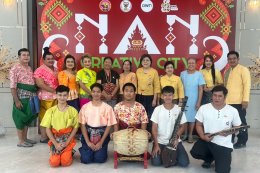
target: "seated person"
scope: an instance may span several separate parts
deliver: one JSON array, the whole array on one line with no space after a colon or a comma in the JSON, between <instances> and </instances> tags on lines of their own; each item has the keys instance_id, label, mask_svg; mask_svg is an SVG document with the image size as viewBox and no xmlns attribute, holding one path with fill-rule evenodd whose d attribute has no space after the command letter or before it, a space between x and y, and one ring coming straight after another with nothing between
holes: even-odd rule
<instances>
[{"instance_id":1,"label":"seated person","mask_svg":"<svg viewBox=\"0 0 260 173\"><path fill-rule=\"evenodd\" d=\"M142 128L140 129L146 130L147 125L148 121L148 117L145 109L143 105L138 102L135 101L136 89L135 85L132 83L126 83L123 87L122 92L123 90L123 101L115 105L114 109L115 115L117 119L117 125L115 125L115 131L125 129L130 126L131 127Z\"/></svg>"},{"instance_id":2,"label":"seated person","mask_svg":"<svg viewBox=\"0 0 260 173\"><path fill-rule=\"evenodd\" d=\"M77 131L79 125L78 122L78 113L76 109L72 107L67 104L67 100L69 95L69 88L63 85L59 85L56 89L56 92L58 104L54 106L47 110L41 123L41 127L46 127L46 132L49 139L48 145L50 146L50 157L49 162L52 167L56 167L61 165L64 166L68 166L72 164L72 154L73 148L76 144L74 137Z\"/></svg>"},{"instance_id":3,"label":"seated person","mask_svg":"<svg viewBox=\"0 0 260 173\"><path fill-rule=\"evenodd\" d=\"M152 124L152 135L154 140L152 154L152 165L157 166L163 165L162 164L162 162L161 153L164 148L168 144L173 132L176 121L181 110L181 107L180 107L172 102L172 101L174 97L174 88L171 86L165 86L161 91L163 103L162 105L156 107L153 113L151 118ZM183 167L187 167L189 164L189 160L188 155L180 140L180 136L184 131L184 125L187 121L184 112L183 113L181 120L179 129L177 133L178 138L174 141L173 141L175 146L177 146L177 159L176 165Z\"/></svg>"},{"instance_id":4,"label":"seated person","mask_svg":"<svg viewBox=\"0 0 260 173\"><path fill-rule=\"evenodd\" d=\"M224 86L218 85L220 86L215 86L212 90L212 102L204 105L200 107L196 115L196 129L200 139L195 143L190 152L195 159L200 159L205 161L202 165L203 168L210 168L213 161L215 161L215 171L218 173L229 173L231 169L231 153L233 150L233 145L231 141L232 135L221 134L214 137L210 137L210 134L218 132L227 129L229 129L233 126L241 126L241 121L238 112L235 108L225 103L226 96L228 91Z\"/></svg>"},{"instance_id":5,"label":"seated person","mask_svg":"<svg viewBox=\"0 0 260 173\"><path fill-rule=\"evenodd\" d=\"M110 138L109 134L111 126L117 124L116 119L113 110L113 108L106 103L101 100L103 88L102 84L96 83L91 86L92 101L89 102L82 107L79 114L79 121L81 125L82 136L81 141L82 145L79 149L81 156L81 162L85 164L94 162L98 163L102 163L106 162L107 158L107 153L108 145Z\"/></svg>"}]
</instances>

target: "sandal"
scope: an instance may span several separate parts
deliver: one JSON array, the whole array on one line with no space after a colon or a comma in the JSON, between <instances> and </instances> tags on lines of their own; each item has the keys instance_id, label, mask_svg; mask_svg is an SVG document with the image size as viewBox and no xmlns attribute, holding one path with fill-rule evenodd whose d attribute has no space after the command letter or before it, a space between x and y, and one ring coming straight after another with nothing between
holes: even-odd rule
<instances>
[{"instance_id":1,"label":"sandal","mask_svg":"<svg viewBox=\"0 0 260 173\"><path fill-rule=\"evenodd\" d=\"M22 143L18 144L17 143L17 147L32 147L33 145L29 143L25 142Z\"/></svg>"},{"instance_id":2,"label":"sandal","mask_svg":"<svg viewBox=\"0 0 260 173\"><path fill-rule=\"evenodd\" d=\"M183 135L181 138L182 141L184 141L188 140L188 136L187 135Z\"/></svg>"},{"instance_id":3,"label":"sandal","mask_svg":"<svg viewBox=\"0 0 260 173\"><path fill-rule=\"evenodd\" d=\"M27 143L34 144L38 143L35 141L30 139L26 139L25 142Z\"/></svg>"},{"instance_id":4,"label":"sandal","mask_svg":"<svg viewBox=\"0 0 260 173\"><path fill-rule=\"evenodd\" d=\"M188 141L188 143L193 143L194 141L192 136L189 136Z\"/></svg>"}]
</instances>

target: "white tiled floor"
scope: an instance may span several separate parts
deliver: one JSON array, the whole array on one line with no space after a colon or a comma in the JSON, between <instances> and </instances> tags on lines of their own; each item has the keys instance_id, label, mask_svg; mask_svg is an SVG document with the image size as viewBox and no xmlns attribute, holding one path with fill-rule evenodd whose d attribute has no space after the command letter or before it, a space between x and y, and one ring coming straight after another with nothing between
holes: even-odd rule
<instances>
[{"instance_id":1,"label":"white tiled floor","mask_svg":"<svg viewBox=\"0 0 260 173\"><path fill-rule=\"evenodd\" d=\"M0 137L0 173L57 173L78 173L85 172L100 173L107 172L105 173L116 172L133 173L137 172L139 173L143 172L146 173L155 172L153 173L161 172L166 173L170 172L183 173L201 173L214 172L213 168L209 169L205 169L201 168L202 161L196 160L190 157L190 164L188 168L184 168L174 167L172 168L154 167L149 164L148 169L143 169L143 166L141 162L119 162L118 170L113 168L113 155L112 142L110 143L109 148L109 158L107 162L103 164L93 164L85 165L80 163L78 148L80 144L79 141L76 148L77 152L73 163L70 167L50 168L48 162L48 147L46 144L42 144L38 143L34 147L30 148L20 148L16 147L17 138L16 136L16 132L14 128L8 128L7 133L4 137ZM234 150L232 154L232 173L258 173L260 169L260 129L249 129L250 136L249 137L249 141L246 148L238 150ZM36 133L36 129L34 128L30 130L29 135L31 138L39 141L39 137ZM192 145L184 142L185 149L189 152Z\"/></svg>"}]
</instances>

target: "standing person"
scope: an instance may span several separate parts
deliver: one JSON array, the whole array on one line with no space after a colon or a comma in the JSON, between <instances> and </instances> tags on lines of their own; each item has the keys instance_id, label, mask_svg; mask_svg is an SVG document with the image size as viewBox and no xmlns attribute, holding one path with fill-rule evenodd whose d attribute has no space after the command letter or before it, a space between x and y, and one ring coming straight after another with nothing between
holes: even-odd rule
<instances>
[{"instance_id":1,"label":"standing person","mask_svg":"<svg viewBox=\"0 0 260 173\"><path fill-rule=\"evenodd\" d=\"M36 83L39 88L38 96L40 100L40 104L39 121L41 122L45 114L46 110L52 107L57 104L56 99L56 92L55 90L58 85L58 81L57 77L58 73L57 69L54 66L54 57L52 53L50 52L48 47L44 47L43 61L43 65L36 69L34 73L34 77L36 81ZM48 139L45 128L40 126L40 131L41 137L40 142L43 143L47 143Z\"/></svg>"},{"instance_id":2,"label":"standing person","mask_svg":"<svg viewBox=\"0 0 260 173\"><path fill-rule=\"evenodd\" d=\"M200 159L205 161L202 165L203 168L210 168L213 161L215 161L215 171L218 173L229 173L231 169L231 153L233 150L233 145L231 141L231 135L225 134L218 135L214 137L210 137L210 134L214 133L237 126L240 126L241 122L237 110L231 106L226 104L225 101L228 91L224 86L215 86L212 90L212 103L208 103L200 107L196 115L196 129L200 139L195 143L190 152L195 159Z\"/></svg>"},{"instance_id":3,"label":"standing person","mask_svg":"<svg viewBox=\"0 0 260 173\"><path fill-rule=\"evenodd\" d=\"M137 69L136 74L138 82L138 86L136 99L138 102L143 104L145 108L148 115L148 119L150 119L153 112L154 108L157 104L158 95L160 92L160 84L158 72L153 68L151 66L152 62L152 58L149 54L145 54L141 56L140 61L142 67ZM150 133L151 131L152 125L151 121L149 121L147 129Z\"/></svg>"},{"instance_id":4,"label":"standing person","mask_svg":"<svg viewBox=\"0 0 260 173\"><path fill-rule=\"evenodd\" d=\"M238 52L234 51L230 51L227 55L230 68L226 71L225 75L224 80L225 85L229 92L226 99L226 103L234 107L238 110L239 114L241 120L243 125L247 125L246 118L246 110L248 106L250 94L251 80L250 74L249 70L245 67L239 64L239 56ZM234 148L237 149L241 148L246 147L246 143L248 139L248 130L244 130L239 132L240 133L236 136L238 137L237 143L234 144Z\"/></svg>"},{"instance_id":5,"label":"standing person","mask_svg":"<svg viewBox=\"0 0 260 173\"><path fill-rule=\"evenodd\" d=\"M181 107L180 107L172 102L172 101L174 97L174 88L171 86L165 86L162 90L161 95L162 93L162 98L164 103L161 105L156 107L152 115L151 120L153 122L152 127L152 133L154 141L153 145L152 156L152 165L157 166L163 165L162 164L161 152L164 148L169 142L176 124L176 120L181 110ZM176 165L183 167L187 167L189 164L189 160L188 155L180 140L180 136L184 131L185 129L183 125L187 122L186 118L184 113L183 113L180 124L180 127L177 133L178 138L174 142L174 143L177 147L177 161Z\"/></svg>"},{"instance_id":6,"label":"standing person","mask_svg":"<svg viewBox=\"0 0 260 173\"><path fill-rule=\"evenodd\" d=\"M91 56L86 54L81 57L81 63L83 67L82 69L77 72L76 81L79 83L80 87L80 108L85 104L89 102L91 99L91 93L90 86L96 82L96 72L90 69L91 67L92 62L91 61Z\"/></svg>"},{"instance_id":7,"label":"standing person","mask_svg":"<svg viewBox=\"0 0 260 173\"><path fill-rule=\"evenodd\" d=\"M185 113L187 119L188 125L188 129L186 129L186 131L184 135L183 140L186 140L187 138L188 137L188 141L189 143L193 143L193 136L192 138L193 131L195 124L195 117L196 113L200 106L203 92L203 85L205 85L205 82L201 73L195 69L196 65L196 61L194 58L190 58L187 60L188 64L188 69L185 71L181 72L181 78L184 86L184 90L185 96L189 97L188 98L187 105L187 109ZM188 136L187 135L187 130L188 132Z\"/></svg>"},{"instance_id":8,"label":"standing person","mask_svg":"<svg viewBox=\"0 0 260 173\"><path fill-rule=\"evenodd\" d=\"M184 90L182 82L180 77L175 75L174 74L174 65L172 61L167 61L164 65L164 67L166 74L160 78L160 82L161 88L164 88L166 86L172 86L174 88L174 92L175 91L173 100L175 104L181 103L183 98L184 98Z\"/></svg>"},{"instance_id":9,"label":"standing person","mask_svg":"<svg viewBox=\"0 0 260 173\"><path fill-rule=\"evenodd\" d=\"M82 146L79 149L81 156L80 158L82 163L86 164L94 162L98 163L102 163L106 162L107 158L107 153L108 145L110 138L109 133L112 125L115 125L117 122L113 110L113 108L101 100L103 88L102 84L96 83L91 86L92 101L89 102L82 107L79 114L79 121L81 125L81 129L83 137L81 139Z\"/></svg>"},{"instance_id":10,"label":"standing person","mask_svg":"<svg viewBox=\"0 0 260 173\"><path fill-rule=\"evenodd\" d=\"M104 60L104 69L103 69L97 73L97 83L103 84L102 85L104 89L102 93L102 100L103 100L113 108L116 105L117 101L117 95L119 87L119 76L117 72L113 70L112 71L112 67L113 59L110 57L105 57Z\"/></svg>"},{"instance_id":11,"label":"standing person","mask_svg":"<svg viewBox=\"0 0 260 173\"><path fill-rule=\"evenodd\" d=\"M67 55L64 60L63 69L63 71L61 71L58 73L58 77L59 85L63 85L69 87L69 91L68 100L67 99L68 105L69 105L73 107L79 112L80 109L79 104L79 100L78 95L79 89L78 85L76 81L76 63L75 58L71 55Z\"/></svg>"},{"instance_id":12,"label":"standing person","mask_svg":"<svg viewBox=\"0 0 260 173\"><path fill-rule=\"evenodd\" d=\"M17 130L17 134L19 139L19 141L17 145L19 147L32 147L36 142L27 138L28 127L31 122L36 118L37 118L37 114L33 113L30 108L30 98L36 96L36 92L37 90L33 76L33 72L30 66L29 67L30 57L29 49L23 48L18 51L18 53L19 63L13 66L10 71L10 86L12 95L14 100L12 116Z\"/></svg>"},{"instance_id":13,"label":"standing person","mask_svg":"<svg viewBox=\"0 0 260 173\"><path fill-rule=\"evenodd\" d=\"M122 87L123 93L123 101L115 105L114 110L115 115L117 120L117 124L115 127L114 131L125 129L129 127L135 127L141 129L146 130L148 119L147 114L143 105L135 101L136 92L136 88L134 84L132 83L127 83Z\"/></svg>"},{"instance_id":14,"label":"standing person","mask_svg":"<svg viewBox=\"0 0 260 173\"><path fill-rule=\"evenodd\" d=\"M206 83L206 85L204 85L203 90L202 105L205 104L210 103L211 101L212 94L211 91L212 90L214 86L218 85L222 85L223 84L223 80L221 74L219 70L215 69L214 63L214 59L212 55L205 55L204 57L204 61L203 66L201 72L203 75L204 79Z\"/></svg>"},{"instance_id":15,"label":"standing person","mask_svg":"<svg viewBox=\"0 0 260 173\"><path fill-rule=\"evenodd\" d=\"M46 128L46 133L50 140L48 144L50 147L50 157L49 162L51 167L57 167L61 165L64 166L68 166L72 164L72 154L73 148L76 144L75 138L74 138L77 131L79 125L78 122L78 111L74 107L67 105L67 100L69 96L69 88L63 85L59 85L56 89L57 98L58 104L47 110L43 119L42 118L41 126Z\"/></svg>"},{"instance_id":16,"label":"standing person","mask_svg":"<svg viewBox=\"0 0 260 173\"><path fill-rule=\"evenodd\" d=\"M133 83L136 88L137 86L137 78L135 73L133 72L131 72L132 64L130 60L125 60L123 63L123 73L120 74L119 83L120 91L119 95L120 93L120 101L122 101L123 95L123 88L124 84L129 83Z\"/></svg>"}]
</instances>

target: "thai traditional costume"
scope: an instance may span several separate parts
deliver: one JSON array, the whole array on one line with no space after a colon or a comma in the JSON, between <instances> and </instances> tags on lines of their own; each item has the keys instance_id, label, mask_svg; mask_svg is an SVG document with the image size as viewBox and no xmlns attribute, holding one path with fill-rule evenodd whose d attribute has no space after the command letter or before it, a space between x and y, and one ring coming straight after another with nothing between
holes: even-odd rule
<instances>
[{"instance_id":1,"label":"thai traditional costume","mask_svg":"<svg viewBox=\"0 0 260 173\"><path fill-rule=\"evenodd\" d=\"M147 114L143 105L137 102L135 102L133 106L129 107L124 105L123 102L119 102L114 108L115 115L117 120L118 120L120 130L125 129L129 127L132 127L141 128L141 124L144 123L148 123L148 118Z\"/></svg>"},{"instance_id":2,"label":"thai traditional costume","mask_svg":"<svg viewBox=\"0 0 260 173\"><path fill-rule=\"evenodd\" d=\"M97 144L101 139L104 133L107 126L111 126L117 123L112 107L107 104L103 102L100 106L94 106L92 102L92 101L83 106L79 114L79 121L81 124L86 126L87 134L90 140L93 144ZM82 135L81 141L82 145L79 149L81 156L80 158L82 163L86 163L85 164L94 162L98 163L102 163L106 161L107 159L107 151L108 145L110 138L109 134L104 141L101 148L97 151L93 151L87 144L85 139Z\"/></svg>"},{"instance_id":3,"label":"thai traditional costume","mask_svg":"<svg viewBox=\"0 0 260 173\"><path fill-rule=\"evenodd\" d=\"M80 109L79 104L79 97L78 95L79 89L78 85L76 81L76 75L69 73L64 70L58 73L58 77L59 85L63 85L69 87L70 91L69 92L68 100L67 101L69 105L73 107L79 112Z\"/></svg>"},{"instance_id":4,"label":"thai traditional costume","mask_svg":"<svg viewBox=\"0 0 260 173\"><path fill-rule=\"evenodd\" d=\"M136 74L138 81L138 85L136 99L139 103L142 103L145 108L146 111L149 119L150 119L153 112L154 108L152 105L153 100L154 96L155 95L160 93L160 84L158 72L153 68L148 68L150 69L146 72L143 67L137 69ZM150 120L147 127L147 129L150 133L152 128L152 123Z\"/></svg>"},{"instance_id":5,"label":"thai traditional costume","mask_svg":"<svg viewBox=\"0 0 260 173\"><path fill-rule=\"evenodd\" d=\"M43 64L39 68L38 67L34 73L34 78L39 78L43 79L44 83L55 90L58 85L58 81L57 76L58 72L56 68L53 69L55 70L50 69L50 68ZM40 110L39 114L40 122L45 114L46 110L52 107L57 104L56 98L56 94L55 93L51 93L45 90L41 89L38 92L38 96L40 100Z\"/></svg>"},{"instance_id":6,"label":"thai traditional costume","mask_svg":"<svg viewBox=\"0 0 260 173\"><path fill-rule=\"evenodd\" d=\"M107 95L112 95L112 94L116 87L117 81L119 78L119 74L115 71L111 70L109 74L106 74L105 70L103 69L97 73L97 80L100 80L102 85L103 85L104 91ZM107 101L102 95L102 100L103 100L112 107L114 107L117 102L117 94L116 94L110 99L112 100Z\"/></svg>"},{"instance_id":7,"label":"thai traditional costume","mask_svg":"<svg viewBox=\"0 0 260 173\"><path fill-rule=\"evenodd\" d=\"M119 79L119 83L120 91L118 101L122 101L123 99L123 86L127 83L133 83L137 89L137 78L135 73L131 72L127 74L121 73Z\"/></svg>"},{"instance_id":8,"label":"thai traditional costume","mask_svg":"<svg viewBox=\"0 0 260 173\"><path fill-rule=\"evenodd\" d=\"M212 75L211 69L209 70L205 68L200 71L203 75L206 85L206 87L210 88L215 86L218 85L223 84L223 81L222 76L219 70L215 69L215 83L214 83ZM211 103L212 99L212 95L211 91L203 91L203 95L201 105L208 104L206 103Z\"/></svg>"},{"instance_id":9,"label":"thai traditional costume","mask_svg":"<svg viewBox=\"0 0 260 173\"><path fill-rule=\"evenodd\" d=\"M83 68L77 72L76 79L77 82L81 81L85 86L87 88L90 90L91 85L93 85L96 81L96 72L87 68ZM90 95L81 88L80 89L80 107L81 107L85 104L89 102L91 99L91 95Z\"/></svg>"},{"instance_id":10,"label":"thai traditional costume","mask_svg":"<svg viewBox=\"0 0 260 173\"><path fill-rule=\"evenodd\" d=\"M29 126L30 123L36 118L37 118L37 114L39 111L39 104L37 101L37 97L34 103L34 97L36 97L36 93L37 89L35 85L35 82L33 77L33 73L31 67L27 66L27 67L24 66L19 63L13 66L10 71L10 88L16 89L17 93L19 99L22 104L22 108L18 109L15 104L14 102L13 106L13 110L12 115L16 128L22 130L25 126Z\"/></svg>"},{"instance_id":11,"label":"thai traditional costume","mask_svg":"<svg viewBox=\"0 0 260 173\"><path fill-rule=\"evenodd\" d=\"M68 106L68 107L65 111L61 111L59 110L57 105L47 110L42 120L41 125L43 127L50 128L56 141L59 143L65 143L69 137L74 128L78 128L79 124L78 123L78 111L74 108L72 106ZM57 150L51 140L47 143L50 147L50 157L49 162L52 167L56 167L60 165L64 166L68 166L71 165L72 161L72 154L73 148L76 144L76 142L74 138L73 138L67 146L62 150L61 151Z\"/></svg>"}]
</instances>

